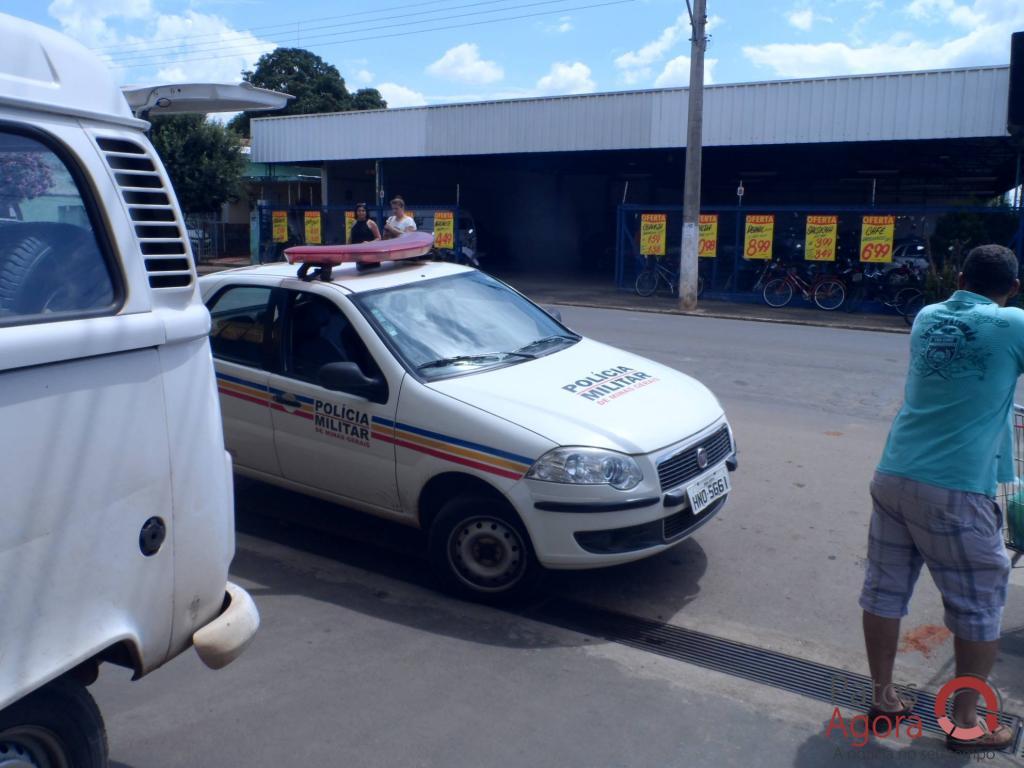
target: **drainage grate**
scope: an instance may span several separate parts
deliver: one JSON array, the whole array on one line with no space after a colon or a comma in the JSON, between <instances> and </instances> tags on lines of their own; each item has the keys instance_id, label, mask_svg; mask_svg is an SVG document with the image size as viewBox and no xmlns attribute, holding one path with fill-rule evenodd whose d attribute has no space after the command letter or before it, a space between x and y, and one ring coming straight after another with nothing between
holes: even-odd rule
<instances>
[{"instance_id":1,"label":"drainage grate","mask_svg":"<svg viewBox=\"0 0 1024 768\"><path fill-rule=\"evenodd\" d=\"M849 709L867 711L860 703L868 700L871 684L869 677L819 663L667 624L618 613L572 601L555 598L529 610L526 615L530 618L733 676L795 693ZM916 689L917 703L914 711L921 717L925 731L943 735L934 716L935 694ZM1014 729L1018 748L1021 740L1021 718L1002 712L998 720Z\"/></svg>"}]
</instances>

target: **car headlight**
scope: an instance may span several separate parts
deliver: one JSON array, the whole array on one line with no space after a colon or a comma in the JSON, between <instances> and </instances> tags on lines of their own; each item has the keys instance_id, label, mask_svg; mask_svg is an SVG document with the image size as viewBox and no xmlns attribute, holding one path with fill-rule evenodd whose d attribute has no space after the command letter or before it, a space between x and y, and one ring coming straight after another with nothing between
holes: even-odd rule
<instances>
[{"instance_id":1,"label":"car headlight","mask_svg":"<svg viewBox=\"0 0 1024 768\"><path fill-rule=\"evenodd\" d=\"M628 490L637 486L643 478L642 472L636 461L628 455L597 448L573 447L553 449L536 461L527 474L527 478L558 483L595 485L606 484L620 490Z\"/></svg>"}]
</instances>

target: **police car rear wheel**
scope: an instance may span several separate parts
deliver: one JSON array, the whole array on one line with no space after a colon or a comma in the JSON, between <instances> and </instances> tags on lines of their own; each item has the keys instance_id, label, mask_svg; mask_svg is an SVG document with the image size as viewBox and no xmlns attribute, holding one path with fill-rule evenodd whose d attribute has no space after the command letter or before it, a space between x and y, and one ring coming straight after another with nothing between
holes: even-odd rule
<instances>
[{"instance_id":1,"label":"police car rear wheel","mask_svg":"<svg viewBox=\"0 0 1024 768\"><path fill-rule=\"evenodd\" d=\"M463 594L480 599L499 599L528 592L535 585L539 570L527 533L516 515L500 501L483 497L459 497L446 503L433 524L430 535L431 558L439 574L450 587Z\"/></svg>"}]
</instances>

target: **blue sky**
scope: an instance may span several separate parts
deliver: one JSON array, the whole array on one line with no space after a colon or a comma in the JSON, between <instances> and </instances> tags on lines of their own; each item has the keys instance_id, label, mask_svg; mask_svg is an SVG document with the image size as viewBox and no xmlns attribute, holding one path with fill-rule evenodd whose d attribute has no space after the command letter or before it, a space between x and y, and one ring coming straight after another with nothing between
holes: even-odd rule
<instances>
[{"instance_id":1,"label":"blue sky","mask_svg":"<svg viewBox=\"0 0 1024 768\"><path fill-rule=\"evenodd\" d=\"M369 3L329 0L62 0L2 0L1 10L59 29L110 59L123 83L137 84L189 80L231 81L276 45L307 47L339 67L350 88L378 87L393 107L550 94L579 93L687 84L688 78L689 27L683 0L375 0ZM1024 29L1024 0L708 0L711 36L707 68L708 80L715 83L1007 63L1010 32Z\"/></svg>"}]
</instances>

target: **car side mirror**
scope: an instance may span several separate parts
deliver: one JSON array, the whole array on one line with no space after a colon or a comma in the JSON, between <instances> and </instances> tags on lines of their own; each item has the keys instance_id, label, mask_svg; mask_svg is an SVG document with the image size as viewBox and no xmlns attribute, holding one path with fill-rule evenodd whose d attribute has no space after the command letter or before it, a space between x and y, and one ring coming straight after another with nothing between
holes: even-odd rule
<instances>
[{"instance_id":1,"label":"car side mirror","mask_svg":"<svg viewBox=\"0 0 1024 768\"><path fill-rule=\"evenodd\" d=\"M349 362L337 362L324 365L318 370L318 381L321 386L328 390L343 392L362 397L372 402L383 403L387 402L388 393L387 382L381 377L367 377L355 363Z\"/></svg>"},{"instance_id":2,"label":"car side mirror","mask_svg":"<svg viewBox=\"0 0 1024 768\"><path fill-rule=\"evenodd\" d=\"M560 323L562 322L562 316L559 310L555 308L551 307L546 307L545 310L548 314Z\"/></svg>"}]
</instances>

